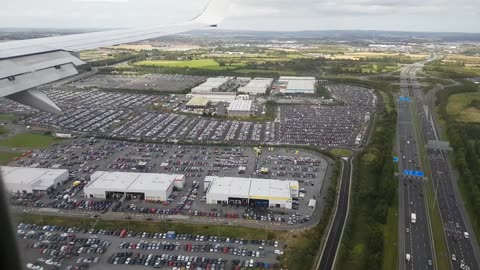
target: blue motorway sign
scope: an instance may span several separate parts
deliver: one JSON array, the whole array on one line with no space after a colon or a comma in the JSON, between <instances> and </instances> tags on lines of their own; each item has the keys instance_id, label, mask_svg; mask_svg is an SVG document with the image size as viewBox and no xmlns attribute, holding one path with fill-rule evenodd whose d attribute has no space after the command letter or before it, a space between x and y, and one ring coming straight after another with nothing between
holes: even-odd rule
<instances>
[{"instance_id":1,"label":"blue motorway sign","mask_svg":"<svg viewBox=\"0 0 480 270\"><path fill-rule=\"evenodd\" d=\"M399 158L395 156L394 158L393 156L393 161L394 163L398 163L399 162Z\"/></svg>"},{"instance_id":2,"label":"blue motorway sign","mask_svg":"<svg viewBox=\"0 0 480 270\"><path fill-rule=\"evenodd\" d=\"M405 175L410 176L420 177L424 177L424 172L420 171L410 170L406 170L405 168L404 173Z\"/></svg>"},{"instance_id":3,"label":"blue motorway sign","mask_svg":"<svg viewBox=\"0 0 480 270\"><path fill-rule=\"evenodd\" d=\"M411 100L411 98L410 97L406 97L400 96L399 100L401 101L410 102Z\"/></svg>"}]
</instances>

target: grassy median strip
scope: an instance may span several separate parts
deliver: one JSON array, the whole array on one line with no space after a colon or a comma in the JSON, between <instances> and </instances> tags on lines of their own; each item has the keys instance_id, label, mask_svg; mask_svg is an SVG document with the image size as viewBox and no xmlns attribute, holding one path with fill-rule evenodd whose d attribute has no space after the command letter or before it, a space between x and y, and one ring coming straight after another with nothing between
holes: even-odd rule
<instances>
[{"instance_id":1,"label":"grassy median strip","mask_svg":"<svg viewBox=\"0 0 480 270\"><path fill-rule=\"evenodd\" d=\"M428 161L422 159L426 157L426 153L422 131L416 105L416 101L412 103L414 126L415 124L415 131L417 135L417 141L422 167L428 179L426 182L427 207L430 218L434 248L436 253L437 267L438 270L448 270L450 265L449 258L443 226L439 210L437 205L435 202L435 198L433 180Z\"/></svg>"},{"instance_id":2,"label":"grassy median strip","mask_svg":"<svg viewBox=\"0 0 480 270\"><path fill-rule=\"evenodd\" d=\"M95 223L95 229L114 230L120 230L125 229L140 232L164 232L172 230L180 234L190 234L211 235L223 237L264 240L266 236L270 239L277 239L286 232L266 229L219 225L213 224L209 225L197 224L181 223L166 221L152 221L126 220L104 220L88 217L84 218L80 217L69 217L53 216L33 214L18 214L13 218L19 223L26 223L42 225L53 225L77 227L83 229L89 229Z\"/></svg>"}]
</instances>

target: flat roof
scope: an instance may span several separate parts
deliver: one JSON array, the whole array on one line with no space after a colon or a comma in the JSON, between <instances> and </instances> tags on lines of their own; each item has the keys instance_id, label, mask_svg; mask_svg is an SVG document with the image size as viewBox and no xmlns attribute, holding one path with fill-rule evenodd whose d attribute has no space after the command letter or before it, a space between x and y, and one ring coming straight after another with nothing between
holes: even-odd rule
<instances>
[{"instance_id":1,"label":"flat roof","mask_svg":"<svg viewBox=\"0 0 480 270\"><path fill-rule=\"evenodd\" d=\"M227 194L231 197L248 198L249 194L250 186L250 178L228 177L206 176L204 180L205 182L209 182L211 183L207 192L207 193L218 194Z\"/></svg>"},{"instance_id":2,"label":"flat roof","mask_svg":"<svg viewBox=\"0 0 480 270\"><path fill-rule=\"evenodd\" d=\"M166 190L172 185L175 180L180 180L185 176L181 175L155 174L151 174L141 173L137 178L130 186L128 189L129 192L144 192L152 190Z\"/></svg>"},{"instance_id":3,"label":"flat roof","mask_svg":"<svg viewBox=\"0 0 480 270\"><path fill-rule=\"evenodd\" d=\"M292 198L291 193L290 181L275 180L269 179L262 179L252 178L251 181L249 199L268 199L285 200L289 200Z\"/></svg>"},{"instance_id":4,"label":"flat roof","mask_svg":"<svg viewBox=\"0 0 480 270\"><path fill-rule=\"evenodd\" d=\"M276 200L290 200L292 196L291 192L292 188L298 188L298 181L255 178L228 177L206 176L204 182L211 182L210 186L207 193L218 194L225 194L231 197L255 199Z\"/></svg>"},{"instance_id":5,"label":"flat roof","mask_svg":"<svg viewBox=\"0 0 480 270\"><path fill-rule=\"evenodd\" d=\"M253 101L251 100L235 100L231 102L228 108L228 111L250 111L252 107Z\"/></svg>"},{"instance_id":6,"label":"flat roof","mask_svg":"<svg viewBox=\"0 0 480 270\"><path fill-rule=\"evenodd\" d=\"M205 97L199 96L194 96L187 104L186 102L186 106L204 107L206 107L208 105L209 101L209 99Z\"/></svg>"},{"instance_id":7,"label":"flat roof","mask_svg":"<svg viewBox=\"0 0 480 270\"><path fill-rule=\"evenodd\" d=\"M153 190L167 190L174 181L183 179L185 175L177 174L164 174L146 173L124 172L116 172L96 171L91 176L91 182L84 187L87 188L98 189L108 191L133 192L143 192Z\"/></svg>"},{"instance_id":8,"label":"flat roof","mask_svg":"<svg viewBox=\"0 0 480 270\"><path fill-rule=\"evenodd\" d=\"M285 81L302 80L314 80L315 82L316 78L314 77L305 77L289 76L282 76L278 79L281 81Z\"/></svg>"},{"instance_id":9,"label":"flat roof","mask_svg":"<svg viewBox=\"0 0 480 270\"><path fill-rule=\"evenodd\" d=\"M291 80L290 82L289 80L287 87L287 91L292 90L299 90L314 91L315 89L315 81L313 80Z\"/></svg>"},{"instance_id":10,"label":"flat roof","mask_svg":"<svg viewBox=\"0 0 480 270\"><path fill-rule=\"evenodd\" d=\"M16 167L2 166L0 169L2 175L3 181L7 186L10 184L24 184L31 185L33 190L45 190L51 187L55 182L58 178L66 174L68 177L68 170L62 169L31 168L25 167Z\"/></svg>"}]
</instances>

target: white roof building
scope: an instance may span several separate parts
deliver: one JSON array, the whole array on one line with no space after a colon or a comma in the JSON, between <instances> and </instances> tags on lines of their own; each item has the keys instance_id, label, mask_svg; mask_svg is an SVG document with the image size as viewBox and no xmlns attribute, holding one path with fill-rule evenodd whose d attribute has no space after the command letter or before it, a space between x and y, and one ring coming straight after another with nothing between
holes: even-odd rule
<instances>
[{"instance_id":1,"label":"white roof building","mask_svg":"<svg viewBox=\"0 0 480 270\"><path fill-rule=\"evenodd\" d=\"M187 94L186 96L187 98L192 99L196 97L202 97L207 98L209 102L216 103L221 102L225 102L229 103L239 98L236 94L235 92L204 92L202 93L195 93Z\"/></svg>"},{"instance_id":2,"label":"white roof building","mask_svg":"<svg viewBox=\"0 0 480 270\"><path fill-rule=\"evenodd\" d=\"M0 167L0 169L6 190L13 193L22 192L27 193L44 192L51 188L54 188L63 182L68 180L69 174L68 170L62 169L27 168L25 167L6 167Z\"/></svg>"},{"instance_id":3,"label":"white roof building","mask_svg":"<svg viewBox=\"0 0 480 270\"><path fill-rule=\"evenodd\" d=\"M252 100L235 100L233 101L232 101L227 109L228 114L229 116L240 117L246 117L250 116L252 112L253 102Z\"/></svg>"},{"instance_id":4,"label":"white roof building","mask_svg":"<svg viewBox=\"0 0 480 270\"><path fill-rule=\"evenodd\" d=\"M227 77L217 77L215 78L208 78L206 82L203 83L196 87L192 88L192 93L198 93L213 92L220 88L231 80L231 78Z\"/></svg>"},{"instance_id":5,"label":"white roof building","mask_svg":"<svg viewBox=\"0 0 480 270\"><path fill-rule=\"evenodd\" d=\"M280 89L282 90L279 90L283 93L311 93L311 94L315 93L315 89L316 79L313 77L300 77L282 76L279 80L280 83L286 84L286 87Z\"/></svg>"},{"instance_id":6,"label":"white roof building","mask_svg":"<svg viewBox=\"0 0 480 270\"><path fill-rule=\"evenodd\" d=\"M286 180L278 180L258 178L225 177L207 176L204 181L208 186L206 191L207 201L208 204L225 204L258 205L259 202L262 206L292 209L292 197L296 197L298 190L298 181Z\"/></svg>"},{"instance_id":7,"label":"white roof building","mask_svg":"<svg viewBox=\"0 0 480 270\"><path fill-rule=\"evenodd\" d=\"M86 197L95 198L106 198L112 193L123 193L128 196L130 194L142 197L147 200L164 201L169 197L174 187L181 189L183 188L185 181L185 175L175 174L171 175L167 174L144 173L124 172L116 172L96 171L90 177L91 182L84 187L84 193Z\"/></svg>"},{"instance_id":8,"label":"white roof building","mask_svg":"<svg viewBox=\"0 0 480 270\"><path fill-rule=\"evenodd\" d=\"M267 78L256 78L252 80L245 86L239 88L238 91L240 93L245 93L253 95L264 94L265 94L268 89L270 88L273 81L273 79Z\"/></svg>"}]
</instances>

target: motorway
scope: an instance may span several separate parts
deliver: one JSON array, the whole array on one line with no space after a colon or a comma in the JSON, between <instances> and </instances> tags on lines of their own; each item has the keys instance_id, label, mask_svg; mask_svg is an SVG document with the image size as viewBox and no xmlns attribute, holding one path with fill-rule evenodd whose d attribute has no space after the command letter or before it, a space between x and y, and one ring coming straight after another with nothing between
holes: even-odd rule
<instances>
[{"instance_id":1,"label":"motorway","mask_svg":"<svg viewBox=\"0 0 480 270\"><path fill-rule=\"evenodd\" d=\"M321 257L316 269L319 270L328 270L333 269L340 244L340 240L341 240L348 213L350 185L352 176L352 158L343 162L341 187L340 188L338 202L332 225L331 225L327 240L322 251Z\"/></svg>"},{"instance_id":2,"label":"motorway","mask_svg":"<svg viewBox=\"0 0 480 270\"><path fill-rule=\"evenodd\" d=\"M398 124L397 133L398 143L397 147L399 162L400 179L399 194L399 269L432 269L436 268L431 229L426 200L425 195L425 182L424 178L403 175L403 169L421 171L421 162L417 142L411 102L399 101L398 106ZM409 85L409 77L411 68L408 67L401 70L401 89L400 96L413 98ZM416 223L411 222L411 214L416 213ZM410 260L405 259L407 254L410 254Z\"/></svg>"},{"instance_id":3,"label":"motorway","mask_svg":"<svg viewBox=\"0 0 480 270\"><path fill-rule=\"evenodd\" d=\"M451 269L479 269L478 258L478 245L476 239L465 212L459 192L454 185L453 178L451 174L451 165L448 159L448 151L442 150L428 149L426 155L424 164L430 166L436 197L436 205L433 206L439 208L447 243ZM432 99L425 99L422 90L415 78L417 69L421 69L421 65L414 65L410 70L410 75L409 79L417 106L417 111L420 116L423 136L425 145L430 140L439 141L439 133L432 118L434 107ZM466 238L463 232L468 232L470 237ZM456 257L454 261L452 257Z\"/></svg>"}]
</instances>

